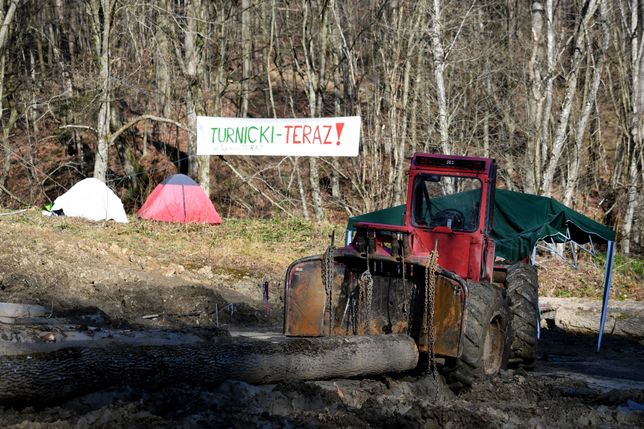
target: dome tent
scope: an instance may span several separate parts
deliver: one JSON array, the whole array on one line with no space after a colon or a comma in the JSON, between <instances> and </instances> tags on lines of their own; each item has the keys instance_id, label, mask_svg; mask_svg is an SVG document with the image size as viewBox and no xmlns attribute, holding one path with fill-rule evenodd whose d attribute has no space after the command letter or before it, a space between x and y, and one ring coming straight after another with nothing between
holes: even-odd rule
<instances>
[{"instance_id":1,"label":"dome tent","mask_svg":"<svg viewBox=\"0 0 644 429\"><path fill-rule=\"evenodd\" d=\"M168 222L187 223L197 223L220 224L222 220L209 198L200 186L188 176L181 174L176 174L167 178L157 185L138 212L138 216L144 219Z\"/></svg>"},{"instance_id":2,"label":"dome tent","mask_svg":"<svg viewBox=\"0 0 644 429\"><path fill-rule=\"evenodd\" d=\"M94 221L111 220L124 223L129 222L122 203L118 196L104 183L98 179L94 178L87 178L78 182L62 195L57 198L51 208L52 213L61 210L64 215L72 217L79 217Z\"/></svg>"}]
</instances>

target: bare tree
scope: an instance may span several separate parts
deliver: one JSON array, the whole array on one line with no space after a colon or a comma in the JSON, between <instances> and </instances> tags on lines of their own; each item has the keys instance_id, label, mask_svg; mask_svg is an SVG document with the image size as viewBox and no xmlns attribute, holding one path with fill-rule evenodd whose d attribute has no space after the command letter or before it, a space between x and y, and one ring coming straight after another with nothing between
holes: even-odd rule
<instances>
[{"instance_id":1,"label":"bare tree","mask_svg":"<svg viewBox=\"0 0 644 429\"><path fill-rule=\"evenodd\" d=\"M440 138L441 146L444 154L452 154L452 148L450 143L448 111L444 77L445 67L445 52L443 48L442 31L442 0L434 0L431 12L431 26L430 30L432 51L434 68L434 75L437 93Z\"/></svg>"},{"instance_id":2,"label":"bare tree","mask_svg":"<svg viewBox=\"0 0 644 429\"><path fill-rule=\"evenodd\" d=\"M241 0L241 36L242 54L243 58L242 63L242 75L241 79L240 104L239 117L246 117L248 113L248 108L250 92L251 74L252 45L250 16L251 0Z\"/></svg>"},{"instance_id":3,"label":"bare tree","mask_svg":"<svg viewBox=\"0 0 644 429\"><path fill-rule=\"evenodd\" d=\"M0 0L0 22L2 23L0 29L0 123L2 127L2 142L4 158L2 169L0 173L0 191L11 195L6 187L7 180L11 163L12 150L9 141L9 134L15 125L17 118L17 110L15 106L10 106L10 113L8 119L4 113L7 103L5 103L5 76L7 64L7 43L15 15L19 0L10 1L7 5L4 0Z\"/></svg>"},{"instance_id":4,"label":"bare tree","mask_svg":"<svg viewBox=\"0 0 644 429\"><path fill-rule=\"evenodd\" d=\"M585 90L583 93L582 108L575 131L574 140L574 146L571 151L570 162L564 193L564 204L570 206L576 193L579 178L580 168L584 139L592 111L596 105L597 95L601 81L603 66L610 42L610 33L608 28L606 6L603 0L599 6L600 16L599 23L602 29L601 33L602 37L598 52L594 56L589 48L586 57L587 73L585 81ZM588 40L590 36L587 31L585 36ZM589 39L586 46L592 46Z\"/></svg>"},{"instance_id":5,"label":"bare tree","mask_svg":"<svg viewBox=\"0 0 644 429\"><path fill-rule=\"evenodd\" d=\"M621 247L624 254L630 254L632 229L635 210L638 204L638 186L642 168L641 161L643 148L644 128L644 45L642 25L642 20L644 4L637 0L631 0L630 8L631 12L630 22L631 46L631 101L629 126L630 148L630 159L628 171L628 178L626 211L624 216Z\"/></svg>"},{"instance_id":6,"label":"bare tree","mask_svg":"<svg viewBox=\"0 0 644 429\"><path fill-rule=\"evenodd\" d=\"M309 117L321 117L323 113L324 94L327 86L327 66L329 37L328 36L328 22L329 8L327 2L313 2L303 1L302 6L302 32L300 41L304 60L304 66L298 69L303 78L303 86L308 102ZM309 160L309 181L314 212L317 220L322 220L324 216L318 162L317 157L311 156ZM311 11L311 6L318 6L315 11Z\"/></svg>"},{"instance_id":7,"label":"bare tree","mask_svg":"<svg viewBox=\"0 0 644 429\"><path fill-rule=\"evenodd\" d=\"M111 103L112 97L112 82L110 48L110 41L115 9L118 0L87 0L86 5L88 12L92 19L92 25L94 48L99 65L98 79L101 85L101 94L99 100L99 108L96 127L97 139L97 147L94 165L94 177L105 182L107 174L110 133Z\"/></svg>"},{"instance_id":8,"label":"bare tree","mask_svg":"<svg viewBox=\"0 0 644 429\"><path fill-rule=\"evenodd\" d=\"M544 195L551 196L551 186L555 172L559 165L559 160L562 152L567 141L567 132L570 116L577 91L578 72L587 47L585 41L585 34L589 27L595 12L601 0L587 0L582 10L582 14L581 19L576 31L572 48L572 55L570 68L566 76L566 90L560 113L559 120L555 133L549 158L544 171L541 186ZM545 115L550 112L544 112Z\"/></svg>"},{"instance_id":9,"label":"bare tree","mask_svg":"<svg viewBox=\"0 0 644 429\"><path fill-rule=\"evenodd\" d=\"M185 21L180 23L175 30L175 46L176 58L187 87L185 93L186 113L190 129L196 130L196 124L197 116L205 114L201 84L204 67L207 21L208 23L208 10L205 0L187 0L184 7ZM210 182L209 178L210 160L208 156L197 156L196 132L190 135L188 150L189 174L194 177L209 196L210 190ZM177 39L180 34L181 40Z\"/></svg>"}]
</instances>

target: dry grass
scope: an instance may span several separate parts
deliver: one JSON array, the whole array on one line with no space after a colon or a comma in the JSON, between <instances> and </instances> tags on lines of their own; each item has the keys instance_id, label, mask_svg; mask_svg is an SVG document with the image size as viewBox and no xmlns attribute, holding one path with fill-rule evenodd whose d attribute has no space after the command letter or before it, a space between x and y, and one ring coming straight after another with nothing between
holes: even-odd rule
<instances>
[{"instance_id":1,"label":"dry grass","mask_svg":"<svg viewBox=\"0 0 644 429\"><path fill-rule=\"evenodd\" d=\"M335 228L337 237L345 231L339 225L321 224L298 219L253 220L249 219L225 219L221 225L214 226L195 224L177 224L147 221L132 217L127 225L113 222L91 222L76 218L42 216L39 210L34 209L16 215L0 217L0 228L10 226L25 237L25 246L37 248L44 242L93 243L115 249L125 249L124 253L141 257L151 257L162 264L179 264L188 269L208 265L215 271L242 275L251 270L261 271L269 275L282 275L289 264L295 259L314 254L321 254L329 243L331 231Z\"/></svg>"},{"instance_id":2,"label":"dry grass","mask_svg":"<svg viewBox=\"0 0 644 429\"><path fill-rule=\"evenodd\" d=\"M593 257L584 254L580 257L577 269L572 267L556 256L543 256L538 259L540 291L540 295L555 297L584 297L596 299L603 299L604 267L605 259L601 257ZM641 260L616 257L612 280L611 299L626 300L624 299L644 300L644 280L637 267Z\"/></svg>"},{"instance_id":3,"label":"dry grass","mask_svg":"<svg viewBox=\"0 0 644 429\"><path fill-rule=\"evenodd\" d=\"M96 223L68 217L52 218L42 216L39 210L34 209L16 215L0 216L0 229L22 237L22 247L39 253L44 248L50 251L63 244L78 243L79 252L89 245L131 258L151 258L164 267L174 263L192 271L208 265L215 274L223 274L236 279L247 275L280 279L291 262L301 257L323 253L330 240L330 233L335 230L339 246L344 230L344 225L321 224L300 219L277 219L265 220L228 218L219 226L173 224L146 221L131 217L129 225L107 222ZM604 259L583 254L580 258L578 269L574 269L558 258L546 255L539 258L540 294L544 296L601 298L603 293ZM626 259L618 256L615 261L612 298L644 300L644 280L641 259Z\"/></svg>"}]
</instances>

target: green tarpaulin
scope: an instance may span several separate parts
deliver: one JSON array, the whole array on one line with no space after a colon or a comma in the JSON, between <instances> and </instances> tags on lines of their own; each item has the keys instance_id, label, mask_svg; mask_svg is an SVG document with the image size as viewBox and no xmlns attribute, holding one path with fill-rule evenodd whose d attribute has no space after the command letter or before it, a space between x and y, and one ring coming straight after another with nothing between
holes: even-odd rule
<instances>
[{"instance_id":1,"label":"green tarpaulin","mask_svg":"<svg viewBox=\"0 0 644 429\"><path fill-rule=\"evenodd\" d=\"M512 261L517 261L529 257L537 241L551 237L555 242L564 242L566 236L580 244L590 242L606 242L615 240L615 233L609 228L567 207L551 198L498 189L495 198L494 227L492 233L496 248L496 256ZM355 230L354 225L359 222L366 222L396 225L404 225L405 204L349 218L347 227L350 231ZM469 191L434 199L431 204L439 209L442 205L454 207L472 207L466 203L472 200L475 191Z\"/></svg>"}]
</instances>

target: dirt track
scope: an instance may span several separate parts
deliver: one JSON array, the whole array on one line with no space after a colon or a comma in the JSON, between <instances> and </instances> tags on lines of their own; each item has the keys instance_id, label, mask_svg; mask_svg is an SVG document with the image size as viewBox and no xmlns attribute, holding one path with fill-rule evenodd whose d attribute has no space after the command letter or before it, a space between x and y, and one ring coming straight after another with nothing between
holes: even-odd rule
<instances>
[{"instance_id":1,"label":"dirt track","mask_svg":"<svg viewBox=\"0 0 644 429\"><path fill-rule=\"evenodd\" d=\"M0 410L0 418L7 427L246 427L519 427L640 427L644 424L644 411L636 411L644 404L643 347L638 343L611 338L606 341L606 349L599 358L592 352L594 337L572 337L567 333L546 331L541 344L547 360L541 360L533 372L507 371L498 377L476 384L471 391L456 397L444 386L440 377L424 376L385 376L374 379L352 380L338 380L258 386L232 381L210 388L179 385L153 391L132 387L105 390L42 409Z\"/></svg>"},{"instance_id":2,"label":"dirt track","mask_svg":"<svg viewBox=\"0 0 644 429\"><path fill-rule=\"evenodd\" d=\"M97 392L44 408L0 409L0 422L6 427L313 427L643 427L644 420L644 337L605 336L603 351L597 355L595 334L574 334L551 325L541 333L540 358L534 371L505 371L498 377L478 383L468 392L455 397L444 385L440 376L424 375L384 376L372 379L326 381L256 386L230 380L219 386L198 386L175 385L156 390L127 386ZM184 328L213 325L213 307L219 308L219 323L240 330L277 330L280 320L279 275L265 274L235 276L196 265L192 267L155 258L141 258L130 248L106 243L68 242L51 230L3 224L4 242L0 254L0 302L21 302L50 306L57 316L101 315L113 326L135 326ZM260 284L267 279L271 285L271 312L262 304ZM142 319L149 314L160 314L156 319ZM234 312L226 305L235 303Z\"/></svg>"}]
</instances>

